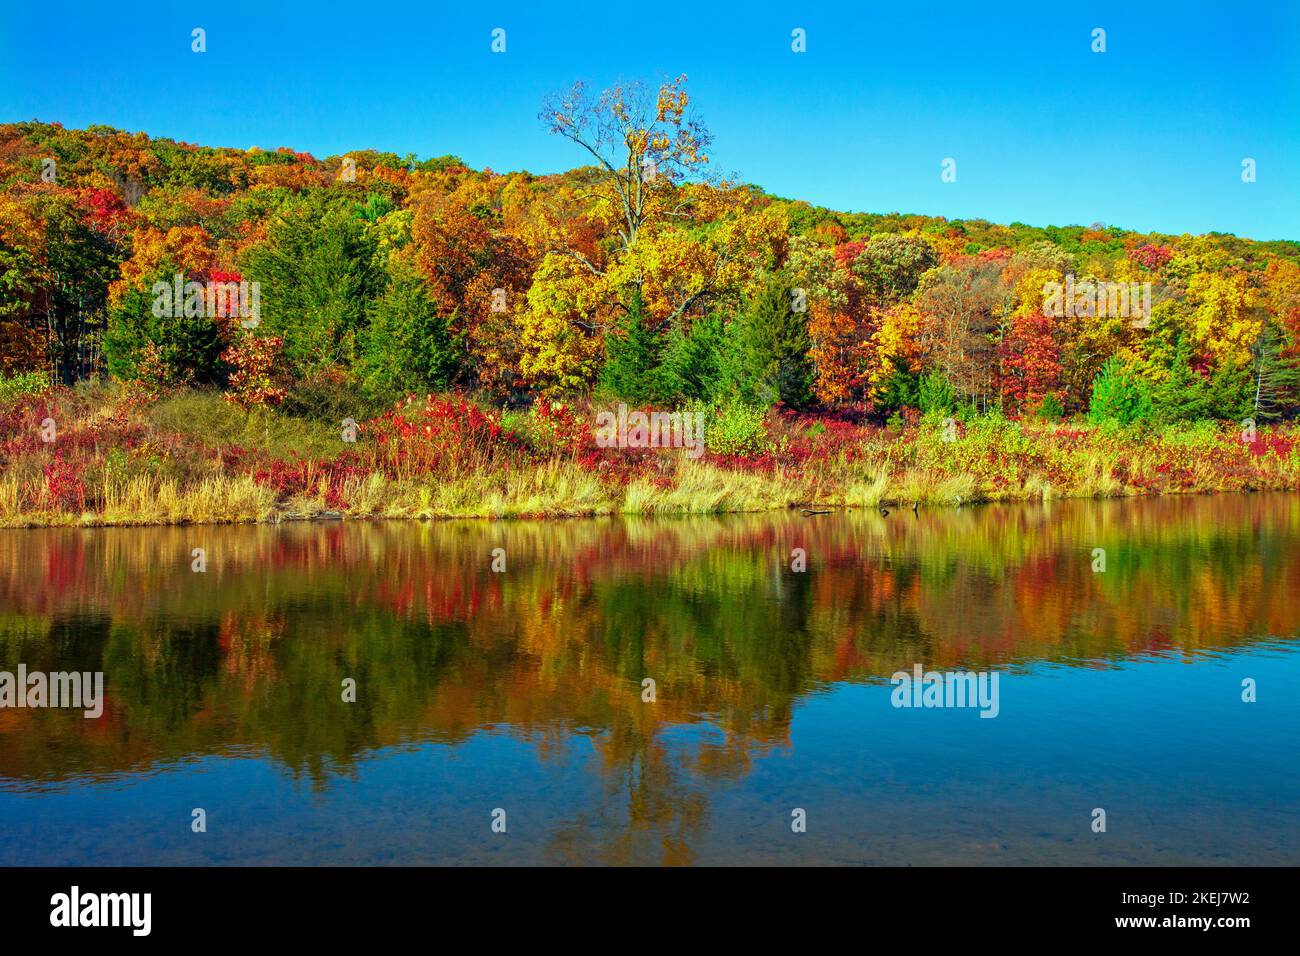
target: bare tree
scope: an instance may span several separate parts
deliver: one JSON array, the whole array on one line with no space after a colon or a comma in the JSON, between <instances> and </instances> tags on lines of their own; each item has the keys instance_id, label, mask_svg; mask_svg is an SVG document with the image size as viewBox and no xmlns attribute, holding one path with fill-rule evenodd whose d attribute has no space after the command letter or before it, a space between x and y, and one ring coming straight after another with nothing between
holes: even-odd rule
<instances>
[{"instance_id":1,"label":"bare tree","mask_svg":"<svg viewBox=\"0 0 1300 956\"><path fill-rule=\"evenodd\" d=\"M684 75L661 84L653 94L642 82L620 83L594 97L580 80L567 92L549 97L540 115L550 131L579 144L595 161L599 184L620 214L619 234L624 252L632 248L643 225L652 217L684 215L689 202L674 188L708 164L707 150L713 139L704 124L693 115ZM600 271L595 265L571 250L595 273Z\"/></svg>"}]
</instances>

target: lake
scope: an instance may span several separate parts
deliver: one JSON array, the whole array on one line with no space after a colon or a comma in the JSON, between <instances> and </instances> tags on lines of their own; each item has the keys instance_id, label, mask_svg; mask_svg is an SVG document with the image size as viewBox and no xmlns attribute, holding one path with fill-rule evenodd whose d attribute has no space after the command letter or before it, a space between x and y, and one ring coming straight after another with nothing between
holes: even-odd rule
<instances>
[{"instance_id":1,"label":"lake","mask_svg":"<svg viewBox=\"0 0 1300 956\"><path fill-rule=\"evenodd\" d=\"M0 708L0 864L935 864L1300 864L1300 496L1279 494L983 506L941 511L531 522L351 523L0 532L0 672L103 672L102 716L53 707ZM894 673L978 673L997 691L992 707L902 707Z\"/></svg>"}]
</instances>

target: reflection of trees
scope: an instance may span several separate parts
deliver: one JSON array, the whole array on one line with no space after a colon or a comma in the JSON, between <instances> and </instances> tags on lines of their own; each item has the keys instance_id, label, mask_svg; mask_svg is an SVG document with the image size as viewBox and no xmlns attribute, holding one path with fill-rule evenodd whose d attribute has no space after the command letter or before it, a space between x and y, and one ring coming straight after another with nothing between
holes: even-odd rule
<instances>
[{"instance_id":1,"label":"reflection of trees","mask_svg":"<svg viewBox=\"0 0 1300 956\"><path fill-rule=\"evenodd\" d=\"M686 861L707 818L706 783L743 775L756 751L787 745L794 704L821 683L882 678L913 665L1005 665L1024 660L1097 660L1150 651L1188 652L1296 632L1300 609L1291 598L1300 583L1300 498L1229 496L968 509L958 512L807 518L784 514L710 519L436 524L355 523L285 527L6 532L0 552L0 669L105 670L109 703L100 722L61 711L0 711L0 776L51 784L74 775L125 772L205 753L265 753L321 787L378 747L427 741L460 742L487 726L507 726L546 754L580 732L596 741L605 799L555 834L551 851L559 861L588 853L596 834L614 834L599 854L613 863L657 854L667 862ZM207 548L208 572L190 572L191 548ZM793 547L808 551L808 573L788 570ZM357 678L358 703L341 703L340 681ZM1107 549L1107 573L1091 573L1093 547ZM491 550L506 549L508 572L490 572ZM656 704L639 700L644 676L657 682ZM707 735L668 732L690 726L711 728Z\"/></svg>"}]
</instances>

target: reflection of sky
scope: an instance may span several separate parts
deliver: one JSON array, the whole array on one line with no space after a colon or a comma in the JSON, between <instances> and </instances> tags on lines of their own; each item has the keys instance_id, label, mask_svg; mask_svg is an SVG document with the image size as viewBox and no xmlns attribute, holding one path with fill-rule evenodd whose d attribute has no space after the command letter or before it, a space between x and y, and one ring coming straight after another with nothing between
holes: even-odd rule
<instances>
[{"instance_id":1,"label":"reflection of sky","mask_svg":"<svg viewBox=\"0 0 1300 956\"><path fill-rule=\"evenodd\" d=\"M667 750L674 799L705 798L704 825L688 837L696 862L871 863L1295 864L1300 861L1300 774L1293 741L1300 726L1300 659L1294 644L1276 643L1225 654L1136 660L1094 669L1045 665L1000 678L1001 715L981 720L975 710L895 710L886 684L839 684L800 700L788 745L755 750L745 770L724 778L701 776L690 768L701 745L725 746L723 735L710 724L664 727L656 741ZM39 796L0 790L0 865L95 863L541 863L562 860L562 838L578 856L614 842L627 830L628 770L603 781L596 738L573 734L541 758L537 747L500 726L454 746L432 743L382 750L319 792L263 759L206 758L129 781L76 785ZM638 862L660 861L659 833L646 833L631 842ZM190 810L199 805L208 811L208 833L190 833ZM490 813L495 806L507 809L508 834L490 833ZM1241 703L1241 681L1250 676L1258 682L1258 703ZM1092 808L1107 809L1108 833L1090 832ZM790 810L807 810L808 833L791 833Z\"/></svg>"}]
</instances>

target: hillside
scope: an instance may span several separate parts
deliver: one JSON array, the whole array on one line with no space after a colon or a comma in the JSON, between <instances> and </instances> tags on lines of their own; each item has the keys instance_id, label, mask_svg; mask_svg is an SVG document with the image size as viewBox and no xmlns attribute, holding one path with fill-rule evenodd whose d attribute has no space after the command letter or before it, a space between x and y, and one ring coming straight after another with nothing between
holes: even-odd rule
<instances>
[{"instance_id":1,"label":"hillside","mask_svg":"<svg viewBox=\"0 0 1300 956\"><path fill-rule=\"evenodd\" d=\"M103 370L118 378L228 386L246 338L274 351L285 388L326 372L351 376L376 398L457 385L499 395L584 390L597 383L607 358L606 340L640 321L669 379L633 398L701 399L726 376L727 331L776 284L805 310L781 359L801 381L778 396L793 404L861 404L882 414L916 402L919 377L939 370L959 398L1018 414L1047 403L1067 414L1087 409L1094 380L1112 355L1155 389L1172 379L1186 389L1248 380L1266 339L1286 353L1300 331L1300 243L1134 233L1111 225L1030 227L899 214L841 213L701 176L707 134L670 115L654 127L697 139L614 158L613 175L594 165L551 177L470 169L453 156L424 160L365 150L321 159L286 148L270 151L202 147L99 127L76 131L38 122L0 125L0 309L3 373L53 365L64 384ZM224 315L156 316L154 286L178 275L200 284L245 280L259 288L257 327L238 328ZM1057 283L1081 302L1096 299L1087 282L1148 287L1149 315L1106 315L1106 308L1044 308L1044 290ZM1206 394L1206 412L1236 418L1245 402ZM622 199L641 186L632 230ZM627 169L658 170L642 184Z\"/></svg>"},{"instance_id":2,"label":"hillside","mask_svg":"<svg viewBox=\"0 0 1300 956\"><path fill-rule=\"evenodd\" d=\"M1298 487L1300 473L1292 419L1300 406L1300 243L1135 232L1104 224L1041 227L901 214L841 213L709 175L709 137L679 80L651 92L635 86L595 99L579 86L548 104L542 119L588 165L548 177L470 169L453 155L424 160L365 150L322 159L291 150L209 148L100 127L77 131L39 122L0 125L0 524L253 520L336 511L360 515L478 515L741 510L812 503L854 505Z\"/></svg>"}]
</instances>

